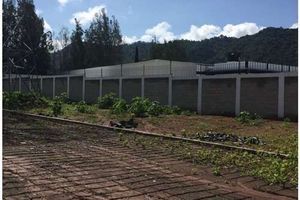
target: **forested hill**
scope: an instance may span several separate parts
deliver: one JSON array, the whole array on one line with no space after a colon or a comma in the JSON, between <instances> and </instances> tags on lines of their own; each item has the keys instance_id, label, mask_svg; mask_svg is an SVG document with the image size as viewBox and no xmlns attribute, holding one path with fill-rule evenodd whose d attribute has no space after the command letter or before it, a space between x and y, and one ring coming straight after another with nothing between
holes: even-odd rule
<instances>
[{"instance_id":1,"label":"forested hill","mask_svg":"<svg viewBox=\"0 0 300 200\"><path fill-rule=\"evenodd\" d=\"M242 60L251 60L261 62L266 62L279 64L298 65L298 29L270 28L266 28L256 34L239 38L233 38L222 36L204 40L202 41L177 40L163 44L139 42L128 45L123 45L122 50L122 59L124 63L134 62L135 58L135 48L138 47L139 60L157 59L161 59L207 63L226 62L228 53L233 52L239 52Z\"/></svg>"}]
</instances>

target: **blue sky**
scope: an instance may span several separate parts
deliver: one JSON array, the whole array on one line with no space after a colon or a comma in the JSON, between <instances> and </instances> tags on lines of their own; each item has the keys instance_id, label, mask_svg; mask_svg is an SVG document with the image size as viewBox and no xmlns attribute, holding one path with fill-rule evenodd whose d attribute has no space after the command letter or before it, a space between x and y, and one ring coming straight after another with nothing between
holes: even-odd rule
<instances>
[{"instance_id":1,"label":"blue sky","mask_svg":"<svg viewBox=\"0 0 300 200\"><path fill-rule=\"evenodd\" d=\"M155 35L161 41L165 40L182 39L200 40L217 36L221 34L234 37L240 37L247 34L253 34L266 27L280 27L289 28L294 24L294 28L298 20L297 0L184 0L101 0L34 0L36 8L40 16L44 18L46 22L46 27L58 33L61 27L65 26L72 30L74 26L71 21L72 18L77 17L86 28L95 13L104 7L109 16L115 15L119 22L124 40L129 43L139 40L146 41L151 40Z\"/></svg>"}]
</instances>

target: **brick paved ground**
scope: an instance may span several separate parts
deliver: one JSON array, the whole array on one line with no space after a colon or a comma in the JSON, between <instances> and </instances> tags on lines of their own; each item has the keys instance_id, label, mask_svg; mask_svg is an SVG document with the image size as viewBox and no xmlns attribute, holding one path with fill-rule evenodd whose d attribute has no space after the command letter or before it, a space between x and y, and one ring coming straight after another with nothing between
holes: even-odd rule
<instances>
[{"instance_id":1,"label":"brick paved ground","mask_svg":"<svg viewBox=\"0 0 300 200\"><path fill-rule=\"evenodd\" d=\"M222 180L209 174L209 169L204 166L196 166L197 173L188 173L196 168L187 161L181 160L176 156L157 150L146 150L140 147L129 148L122 145L119 141L116 132L71 124L62 124L18 116L5 113L3 135L4 141L3 170L3 187L4 199L10 200L15 199L107 199L227 199L285 199L286 197L256 191L242 186L226 183ZM237 177L236 173L227 173L226 178L231 179L242 178L246 183L254 180L250 177ZM263 182L262 186L267 187Z\"/></svg>"}]
</instances>

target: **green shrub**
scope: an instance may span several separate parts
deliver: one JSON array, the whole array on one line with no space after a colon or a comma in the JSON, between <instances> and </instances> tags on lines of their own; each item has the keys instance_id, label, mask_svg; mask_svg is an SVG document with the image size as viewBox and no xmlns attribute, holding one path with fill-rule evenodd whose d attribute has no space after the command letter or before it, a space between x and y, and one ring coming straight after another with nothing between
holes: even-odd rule
<instances>
[{"instance_id":1,"label":"green shrub","mask_svg":"<svg viewBox=\"0 0 300 200\"><path fill-rule=\"evenodd\" d=\"M108 93L110 94L107 94L100 98L99 96L97 103L99 108L104 109L108 109L112 107L115 102L118 98L117 98L116 94L112 93Z\"/></svg>"},{"instance_id":2,"label":"green shrub","mask_svg":"<svg viewBox=\"0 0 300 200\"><path fill-rule=\"evenodd\" d=\"M158 103L160 102L154 101L152 102L150 102L149 107L148 106L147 111L148 115L153 116L158 116L163 113L163 107Z\"/></svg>"},{"instance_id":3,"label":"green shrub","mask_svg":"<svg viewBox=\"0 0 300 200\"><path fill-rule=\"evenodd\" d=\"M77 111L81 113L87 113L91 114L96 112L95 111L91 106L87 105L84 101L81 101L75 105L76 112Z\"/></svg>"},{"instance_id":4,"label":"green shrub","mask_svg":"<svg viewBox=\"0 0 300 200\"><path fill-rule=\"evenodd\" d=\"M27 109L40 107L44 107L48 106L48 101L43 97L42 97L37 93L23 93L16 91L14 92L4 92L3 95L3 104L4 108L17 110L20 109Z\"/></svg>"},{"instance_id":5,"label":"green shrub","mask_svg":"<svg viewBox=\"0 0 300 200\"><path fill-rule=\"evenodd\" d=\"M129 112L133 113L136 117L145 117L149 106L150 106L151 102L147 99L143 99L140 97L134 97L132 101L129 108Z\"/></svg>"},{"instance_id":6,"label":"green shrub","mask_svg":"<svg viewBox=\"0 0 300 200\"><path fill-rule=\"evenodd\" d=\"M61 93L59 96L56 96L64 103L70 103L71 102L69 98L68 97L66 92Z\"/></svg>"},{"instance_id":7,"label":"green shrub","mask_svg":"<svg viewBox=\"0 0 300 200\"><path fill-rule=\"evenodd\" d=\"M55 116L61 115L63 112L63 108L62 110L63 106L63 102L61 98L57 97L56 96L53 100L53 104L51 106L52 114Z\"/></svg>"},{"instance_id":8,"label":"green shrub","mask_svg":"<svg viewBox=\"0 0 300 200\"><path fill-rule=\"evenodd\" d=\"M243 111L242 113L241 111L238 117L236 117L236 120L240 122L241 123L245 124L256 125L260 123L261 121L262 123L262 118L258 115L256 113L252 114L248 113L250 112Z\"/></svg>"},{"instance_id":9,"label":"green shrub","mask_svg":"<svg viewBox=\"0 0 300 200\"><path fill-rule=\"evenodd\" d=\"M124 99L120 99L120 98L116 100L113 105L111 109L111 112L114 114L119 114L127 112L128 108L128 106L125 100Z\"/></svg>"},{"instance_id":10,"label":"green shrub","mask_svg":"<svg viewBox=\"0 0 300 200\"><path fill-rule=\"evenodd\" d=\"M163 106L163 114L170 115L172 114L179 115L183 112L182 111L178 106L172 106L174 107L168 106Z\"/></svg>"}]
</instances>

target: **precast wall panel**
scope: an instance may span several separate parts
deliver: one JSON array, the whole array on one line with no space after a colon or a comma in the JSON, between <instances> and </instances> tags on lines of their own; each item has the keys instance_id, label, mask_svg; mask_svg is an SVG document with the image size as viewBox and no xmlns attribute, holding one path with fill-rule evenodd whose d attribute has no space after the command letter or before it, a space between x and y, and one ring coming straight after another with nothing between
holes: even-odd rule
<instances>
[{"instance_id":1,"label":"precast wall panel","mask_svg":"<svg viewBox=\"0 0 300 200\"><path fill-rule=\"evenodd\" d=\"M169 82L168 78L145 78L144 81L144 97L147 98L148 98L153 101L157 101L160 102L161 105L167 105L168 103L168 92Z\"/></svg>"},{"instance_id":2,"label":"precast wall panel","mask_svg":"<svg viewBox=\"0 0 300 200\"><path fill-rule=\"evenodd\" d=\"M60 78L55 78L55 96L58 96L62 94L63 93L67 93L67 77L58 77Z\"/></svg>"},{"instance_id":3,"label":"precast wall panel","mask_svg":"<svg viewBox=\"0 0 300 200\"><path fill-rule=\"evenodd\" d=\"M10 79L2 79L3 89L4 92L9 92L10 91L9 80Z\"/></svg>"},{"instance_id":4,"label":"precast wall panel","mask_svg":"<svg viewBox=\"0 0 300 200\"><path fill-rule=\"evenodd\" d=\"M26 93L30 92L30 79L28 78L22 78L21 81L21 92Z\"/></svg>"},{"instance_id":5,"label":"precast wall panel","mask_svg":"<svg viewBox=\"0 0 300 200\"><path fill-rule=\"evenodd\" d=\"M126 100L125 101L129 102L135 97L140 97L141 95L141 79L123 79L122 82L122 98Z\"/></svg>"},{"instance_id":6,"label":"precast wall panel","mask_svg":"<svg viewBox=\"0 0 300 200\"><path fill-rule=\"evenodd\" d=\"M271 77L267 78L241 78L240 105L240 111L246 111L252 113L256 113L261 116L269 118L277 118L278 114L278 77Z\"/></svg>"},{"instance_id":7,"label":"precast wall panel","mask_svg":"<svg viewBox=\"0 0 300 200\"><path fill-rule=\"evenodd\" d=\"M197 100L198 84L198 80L173 80L172 83L172 105L174 106L178 106L181 108L189 110L196 111L197 109Z\"/></svg>"},{"instance_id":8,"label":"precast wall panel","mask_svg":"<svg viewBox=\"0 0 300 200\"><path fill-rule=\"evenodd\" d=\"M79 101L83 100L83 77L70 77L69 84L70 84L69 87L70 87L69 90L69 99L73 101Z\"/></svg>"},{"instance_id":9,"label":"precast wall panel","mask_svg":"<svg viewBox=\"0 0 300 200\"><path fill-rule=\"evenodd\" d=\"M102 83L102 96L106 95L104 94L112 93L116 94L118 97L119 93L119 79L111 79L109 80L103 80Z\"/></svg>"},{"instance_id":10,"label":"precast wall panel","mask_svg":"<svg viewBox=\"0 0 300 200\"><path fill-rule=\"evenodd\" d=\"M47 96L45 97L53 98L53 78L43 78L42 81L42 95Z\"/></svg>"},{"instance_id":11,"label":"precast wall panel","mask_svg":"<svg viewBox=\"0 0 300 200\"><path fill-rule=\"evenodd\" d=\"M41 91L41 81L40 80L42 79L31 79L31 90L37 93L40 93Z\"/></svg>"},{"instance_id":12,"label":"precast wall panel","mask_svg":"<svg viewBox=\"0 0 300 200\"><path fill-rule=\"evenodd\" d=\"M296 77L287 77L285 78L284 97L284 116L290 118L294 120L297 120L298 118L298 78Z\"/></svg>"},{"instance_id":13,"label":"precast wall panel","mask_svg":"<svg viewBox=\"0 0 300 200\"><path fill-rule=\"evenodd\" d=\"M202 114L224 115L233 116L235 115L235 100L236 88L235 79L203 79L202 86Z\"/></svg>"},{"instance_id":14,"label":"precast wall panel","mask_svg":"<svg viewBox=\"0 0 300 200\"><path fill-rule=\"evenodd\" d=\"M86 80L85 83L85 101L88 103L95 103L97 102L97 98L101 95L99 93L100 89L99 89L100 87L99 82L101 81L97 80Z\"/></svg>"}]
</instances>

